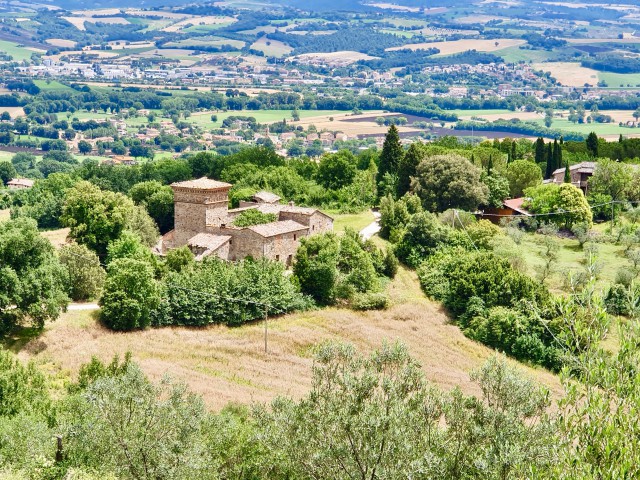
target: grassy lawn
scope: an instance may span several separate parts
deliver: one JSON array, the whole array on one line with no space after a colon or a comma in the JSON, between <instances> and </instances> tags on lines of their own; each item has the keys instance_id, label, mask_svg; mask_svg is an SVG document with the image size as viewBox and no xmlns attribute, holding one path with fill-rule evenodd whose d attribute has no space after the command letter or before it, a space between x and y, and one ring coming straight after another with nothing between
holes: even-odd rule
<instances>
[{"instance_id":1,"label":"grassy lawn","mask_svg":"<svg viewBox=\"0 0 640 480\"><path fill-rule=\"evenodd\" d=\"M626 86L630 85L634 87L640 85L640 73L636 74L622 74L607 72L598 72L598 79L607 83L609 87L619 87Z\"/></svg>"},{"instance_id":2,"label":"grassy lawn","mask_svg":"<svg viewBox=\"0 0 640 480\"><path fill-rule=\"evenodd\" d=\"M575 124L565 119L554 118L551 128L567 131L587 134L594 132L599 135L613 135L634 133L628 127L620 127L617 122L613 122L608 124L604 123L593 123ZM542 125L545 121L541 119L536 121Z\"/></svg>"},{"instance_id":3,"label":"grassy lawn","mask_svg":"<svg viewBox=\"0 0 640 480\"><path fill-rule=\"evenodd\" d=\"M35 84L43 91L74 91L70 87L59 82L54 80L34 80L34 84Z\"/></svg>"},{"instance_id":4,"label":"grassy lawn","mask_svg":"<svg viewBox=\"0 0 640 480\"><path fill-rule=\"evenodd\" d=\"M13 57L14 61L20 62L25 60L29 61L31 59L31 55L36 52L35 51L10 41L0 40L0 51L4 52Z\"/></svg>"},{"instance_id":5,"label":"grassy lawn","mask_svg":"<svg viewBox=\"0 0 640 480\"><path fill-rule=\"evenodd\" d=\"M0 162L7 161L11 161L11 160L15 154L16 153L4 151L0 151Z\"/></svg>"},{"instance_id":6,"label":"grassy lawn","mask_svg":"<svg viewBox=\"0 0 640 480\"><path fill-rule=\"evenodd\" d=\"M533 50L521 49L518 46L510 47L494 52L494 54L503 58L506 63L517 63L522 61L527 62L533 62L537 63L546 61L555 56L556 52L551 52L544 50Z\"/></svg>"},{"instance_id":7,"label":"grassy lawn","mask_svg":"<svg viewBox=\"0 0 640 480\"><path fill-rule=\"evenodd\" d=\"M72 114L71 118L76 118L79 120L94 120L99 121L108 119L112 117L112 114L106 114L102 112L97 113L93 112L83 111L77 111Z\"/></svg>"},{"instance_id":8,"label":"grassy lawn","mask_svg":"<svg viewBox=\"0 0 640 480\"><path fill-rule=\"evenodd\" d=\"M10 209L2 209L4 210L0 210L0 221L5 221L10 219Z\"/></svg>"},{"instance_id":9,"label":"grassy lawn","mask_svg":"<svg viewBox=\"0 0 640 480\"><path fill-rule=\"evenodd\" d=\"M100 162L107 160L111 160L110 159L109 157L104 157L96 155L86 155L88 156L82 155L74 155L74 157L77 161L81 163L86 160L90 159L91 160L96 160Z\"/></svg>"},{"instance_id":10,"label":"grassy lawn","mask_svg":"<svg viewBox=\"0 0 640 480\"><path fill-rule=\"evenodd\" d=\"M357 214L340 214L333 212L326 212L334 218L334 231L339 233L344 231L348 226L358 231L360 231L374 221L374 217L371 211L367 210Z\"/></svg>"}]
</instances>

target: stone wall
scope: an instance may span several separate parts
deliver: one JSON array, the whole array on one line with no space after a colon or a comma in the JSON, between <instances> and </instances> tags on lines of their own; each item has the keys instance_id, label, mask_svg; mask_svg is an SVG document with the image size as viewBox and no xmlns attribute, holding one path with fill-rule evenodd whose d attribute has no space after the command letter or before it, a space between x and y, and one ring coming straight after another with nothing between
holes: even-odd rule
<instances>
[{"instance_id":1,"label":"stone wall","mask_svg":"<svg viewBox=\"0 0 640 480\"><path fill-rule=\"evenodd\" d=\"M180 188L174 188L175 220L175 232L174 245L178 247L186 244L187 240L198 233L205 232L207 226L211 221L218 225L226 220L226 213L228 209L228 189L210 190L204 190Z\"/></svg>"}]
</instances>

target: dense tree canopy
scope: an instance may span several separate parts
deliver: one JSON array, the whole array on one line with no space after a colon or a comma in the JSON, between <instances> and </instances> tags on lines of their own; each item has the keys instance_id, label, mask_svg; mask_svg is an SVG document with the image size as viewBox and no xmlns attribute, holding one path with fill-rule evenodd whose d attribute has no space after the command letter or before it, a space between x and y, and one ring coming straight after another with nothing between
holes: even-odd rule
<instances>
[{"instance_id":1,"label":"dense tree canopy","mask_svg":"<svg viewBox=\"0 0 640 480\"><path fill-rule=\"evenodd\" d=\"M456 208L464 210L474 210L481 204L487 204L489 191L487 187L481 180L481 170L464 157L453 154L448 155L437 155L426 158L418 165L415 178L412 183L412 191L420 198L425 209L434 212L441 212L450 208Z\"/></svg>"},{"instance_id":2,"label":"dense tree canopy","mask_svg":"<svg viewBox=\"0 0 640 480\"><path fill-rule=\"evenodd\" d=\"M25 217L0 223L0 313L1 329L5 332L17 323L23 321L29 321L41 329L46 321L55 320L68 302L66 291L66 272L55 255L51 243L38 232L35 221Z\"/></svg>"}]
</instances>

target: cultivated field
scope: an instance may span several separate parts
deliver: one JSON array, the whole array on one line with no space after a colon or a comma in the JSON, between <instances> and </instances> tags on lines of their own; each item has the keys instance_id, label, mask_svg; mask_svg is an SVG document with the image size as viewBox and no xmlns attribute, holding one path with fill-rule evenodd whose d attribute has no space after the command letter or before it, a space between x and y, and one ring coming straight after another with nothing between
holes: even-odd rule
<instances>
[{"instance_id":1,"label":"cultivated field","mask_svg":"<svg viewBox=\"0 0 640 480\"><path fill-rule=\"evenodd\" d=\"M25 115L22 107L0 107L0 112L7 112L12 116L10 117L14 118Z\"/></svg>"},{"instance_id":2,"label":"cultivated field","mask_svg":"<svg viewBox=\"0 0 640 480\"><path fill-rule=\"evenodd\" d=\"M226 16L203 16L201 17L187 18L171 25L161 30L168 32L179 32L186 28L193 26L218 25L228 25L237 21L235 18Z\"/></svg>"},{"instance_id":3,"label":"cultivated field","mask_svg":"<svg viewBox=\"0 0 640 480\"><path fill-rule=\"evenodd\" d=\"M76 46L76 42L71 40L54 38L50 39L47 39L45 42L50 45L58 47L69 48L73 48Z\"/></svg>"},{"instance_id":4,"label":"cultivated field","mask_svg":"<svg viewBox=\"0 0 640 480\"><path fill-rule=\"evenodd\" d=\"M475 50L483 52L493 52L507 48L522 45L526 43L524 40L514 39L478 40L465 39L456 41L410 44L402 46L389 48L388 51L407 49L416 50L424 50L432 48L436 48L440 50L440 55L449 55L464 52L470 50Z\"/></svg>"},{"instance_id":5,"label":"cultivated field","mask_svg":"<svg viewBox=\"0 0 640 480\"><path fill-rule=\"evenodd\" d=\"M130 24L125 18L119 17L101 17L95 18L91 16L81 16L73 17L67 16L69 17L62 17L77 28L78 30L85 31L85 22L90 23L116 24L125 25Z\"/></svg>"},{"instance_id":6,"label":"cultivated field","mask_svg":"<svg viewBox=\"0 0 640 480\"><path fill-rule=\"evenodd\" d=\"M582 67L579 63L571 62L551 62L547 63L534 64L533 68L548 72L562 84L568 86L580 87L586 84L595 85L599 82L598 71L588 68Z\"/></svg>"},{"instance_id":7,"label":"cultivated field","mask_svg":"<svg viewBox=\"0 0 640 480\"><path fill-rule=\"evenodd\" d=\"M252 49L261 51L265 53L265 55L271 56L280 57L287 55L291 53L293 49L288 45L282 42L274 40L271 40L266 37L262 37L251 45Z\"/></svg>"},{"instance_id":8,"label":"cultivated field","mask_svg":"<svg viewBox=\"0 0 640 480\"><path fill-rule=\"evenodd\" d=\"M361 60L371 60L377 58L359 52L351 51L338 51L340 52L320 53L312 53L302 54L292 58L298 59L303 62L320 61L330 64L342 64L347 65L355 63Z\"/></svg>"},{"instance_id":9,"label":"cultivated field","mask_svg":"<svg viewBox=\"0 0 640 480\"><path fill-rule=\"evenodd\" d=\"M31 47L27 47L17 43L4 40L0 40L0 51L12 56L14 61L26 61L30 60L33 53L45 53L45 50L40 49Z\"/></svg>"},{"instance_id":10,"label":"cultivated field","mask_svg":"<svg viewBox=\"0 0 640 480\"><path fill-rule=\"evenodd\" d=\"M95 313L84 311L67 312L57 321L48 325L43 335L25 344L17 343L14 348L23 360L32 359L47 365L52 371L75 376L80 366L95 355L108 362L116 353L122 357L128 350L150 377L157 380L167 373L188 383L191 388L203 395L210 408L219 409L229 402L266 402L279 395L302 396L310 388L314 346L328 340L348 341L365 352L379 347L384 340L404 342L409 348L411 353L422 365L428 379L447 390L459 385L466 393L479 393L477 387L470 382L468 372L479 366L492 354L490 350L464 337L456 326L451 325L439 306L425 299L420 291L415 273L402 270L388 288L395 303L388 311L363 314L341 309L329 309L285 316L269 322L269 353L264 353L264 325L260 323L232 329L218 326L201 329L167 328L128 333L117 333L106 330L95 321ZM521 367L556 392L561 391L557 378L544 370Z\"/></svg>"}]
</instances>

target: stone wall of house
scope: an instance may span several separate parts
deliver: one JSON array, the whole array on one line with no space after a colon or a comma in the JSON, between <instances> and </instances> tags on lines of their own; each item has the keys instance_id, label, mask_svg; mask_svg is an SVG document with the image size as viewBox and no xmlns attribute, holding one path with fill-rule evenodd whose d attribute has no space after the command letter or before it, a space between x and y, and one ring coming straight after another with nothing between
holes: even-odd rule
<instances>
[{"instance_id":1,"label":"stone wall of house","mask_svg":"<svg viewBox=\"0 0 640 480\"><path fill-rule=\"evenodd\" d=\"M228 244L228 248L227 259L231 261L240 260L250 256L257 259L262 257L291 264L297 250L300 245L300 241L302 237L308 236L308 231L304 230L284 234L266 238L248 229L209 226L207 229L208 233L219 235L227 235L232 237Z\"/></svg>"},{"instance_id":2,"label":"stone wall of house","mask_svg":"<svg viewBox=\"0 0 640 480\"><path fill-rule=\"evenodd\" d=\"M280 211L279 220L292 220L296 222L309 227L310 234L315 234L332 231L333 227L333 220L329 217L317 211L311 215L295 212Z\"/></svg>"},{"instance_id":3,"label":"stone wall of house","mask_svg":"<svg viewBox=\"0 0 640 480\"><path fill-rule=\"evenodd\" d=\"M174 188L175 220L175 231L174 246L180 246L185 245L188 239L192 237L198 233L205 232L208 223L217 221L219 225L222 219L226 218L226 214L228 207L228 189L212 190L182 189Z\"/></svg>"},{"instance_id":4,"label":"stone wall of house","mask_svg":"<svg viewBox=\"0 0 640 480\"><path fill-rule=\"evenodd\" d=\"M213 253L221 259L227 261L229 260L229 256L230 248L229 242L225 243Z\"/></svg>"},{"instance_id":5,"label":"stone wall of house","mask_svg":"<svg viewBox=\"0 0 640 480\"><path fill-rule=\"evenodd\" d=\"M256 235L250 231L246 231L242 229L225 226L226 227L209 225L207 228L207 232L215 235L226 235L232 237L228 243L227 259L231 261L239 260L247 256L244 250L249 248L245 246L250 234ZM257 240L252 242L248 242L252 245L252 251L251 255L257 258L261 257L262 247L262 243L258 244ZM255 252L259 252L260 254L256 256ZM263 237L255 235L260 239Z\"/></svg>"},{"instance_id":6,"label":"stone wall of house","mask_svg":"<svg viewBox=\"0 0 640 480\"><path fill-rule=\"evenodd\" d=\"M308 236L308 231L303 230L296 232L288 233L268 238L264 251L264 256L269 259L282 262L289 266L292 262L299 247L301 238Z\"/></svg>"}]
</instances>

